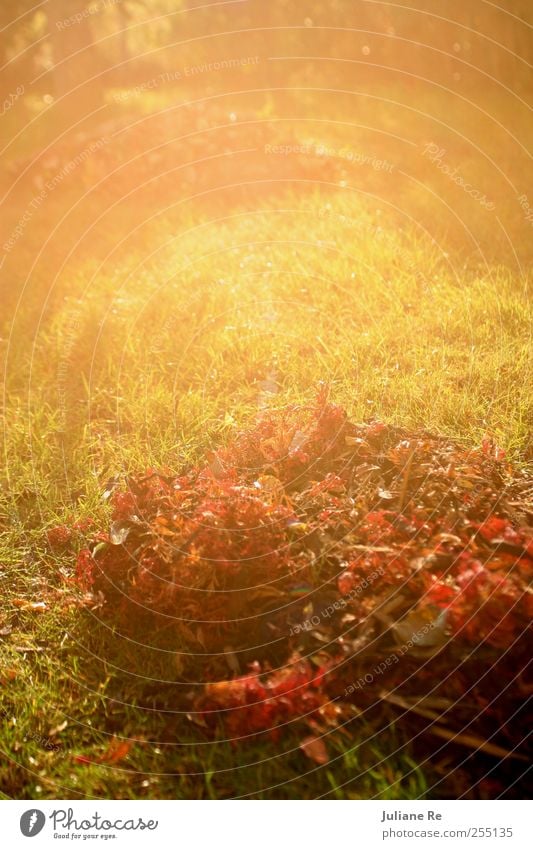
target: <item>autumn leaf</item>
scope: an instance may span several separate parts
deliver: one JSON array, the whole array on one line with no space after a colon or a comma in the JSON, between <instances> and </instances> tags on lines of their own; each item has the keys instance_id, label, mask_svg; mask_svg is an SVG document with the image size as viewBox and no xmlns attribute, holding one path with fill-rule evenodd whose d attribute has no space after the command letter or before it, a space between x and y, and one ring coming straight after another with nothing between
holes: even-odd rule
<instances>
[{"instance_id":1,"label":"autumn leaf","mask_svg":"<svg viewBox=\"0 0 533 849\"><path fill-rule=\"evenodd\" d=\"M132 746L131 741L124 740L120 741L114 738L107 749L98 759L100 763L109 763L113 764L117 763L126 757L130 751Z\"/></svg>"},{"instance_id":2,"label":"autumn leaf","mask_svg":"<svg viewBox=\"0 0 533 849\"><path fill-rule=\"evenodd\" d=\"M307 757L316 763L322 765L328 763L330 759L324 742L321 737L312 736L308 736L300 743L300 747Z\"/></svg>"},{"instance_id":3,"label":"autumn leaf","mask_svg":"<svg viewBox=\"0 0 533 849\"><path fill-rule=\"evenodd\" d=\"M76 561L76 580L111 623L128 636L162 642L182 680L212 681L186 699L187 713L213 734L221 721L230 735L247 738L264 733L276 737L288 721L320 735L325 723L336 728L339 716L361 708L359 702L372 698L382 674L395 686L411 680L444 680L459 700L488 675L479 703L488 706L493 690L488 673L494 665L494 653L521 651L520 640L533 619L533 595L528 588L533 547L531 531L516 519L530 515L523 475L497 465L502 453L489 441L482 450L470 451L450 439L374 422L357 424L322 391L313 402L264 411L250 429L232 432L230 443L179 474L150 468L113 487L111 531L94 529ZM326 763L327 751L320 736L306 737L301 750L317 763ZM129 743L115 741L93 763L116 763L128 754ZM465 658L474 647L476 662L450 678L458 653ZM516 687L509 685L506 698L516 698ZM31 602L15 601L23 610Z\"/></svg>"},{"instance_id":4,"label":"autumn leaf","mask_svg":"<svg viewBox=\"0 0 533 849\"><path fill-rule=\"evenodd\" d=\"M126 757L131 749L132 745L131 741L121 740L113 738L106 750L95 758L91 758L85 755L74 755L74 762L85 765L114 764L119 762Z\"/></svg>"}]
</instances>

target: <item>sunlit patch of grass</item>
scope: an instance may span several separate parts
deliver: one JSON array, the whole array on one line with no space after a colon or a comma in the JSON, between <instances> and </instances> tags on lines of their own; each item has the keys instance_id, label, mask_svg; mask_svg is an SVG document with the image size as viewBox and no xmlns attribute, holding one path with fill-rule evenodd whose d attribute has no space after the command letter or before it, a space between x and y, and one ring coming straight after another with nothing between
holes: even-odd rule
<instances>
[{"instance_id":1,"label":"sunlit patch of grass","mask_svg":"<svg viewBox=\"0 0 533 849\"><path fill-rule=\"evenodd\" d=\"M259 410L312 396L319 379L331 382L335 398L357 419L372 417L452 434L470 445L477 445L488 430L515 455L527 449L528 398L527 305L523 284L502 267L482 277L455 268L436 244L387 227L344 192L327 197L287 198L251 215L244 212L214 226L207 224L185 235L159 225L153 239L170 240L160 259L143 269L144 244L128 265L140 262L140 271L126 278L118 264L111 278L102 270L86 291L83 269L77 281L63 281L33 338L34 348L17 340L9 352L5 442L9 486L4 496L6 620L16 622L13 634L4 641L2 668L12 671L13 679L4 682L4 708L11 719L3 724L3 747L21 766L3 763L3 785L7 794L65 796L65 788L83 795L218 797L253 794L396 798L423 796L426 779L399 758L392 766L381 749L346 750L342 736L338 738L339 760L306 775L296 737L286 739L285 756L274 743L250 748L245 757L261 765L244 770L241 754L224 745L194 748L195 734L184 719L135 709L135 679L118 671L112 660L102 681L111 633L86 656L76 638L76 614L55 609L42 615L13 613L8 599L22 594L39 600L49 585L60 585L59 566L71 565L72 555L50 556L42 529L69 516L90 516L104 522L107 509L101 498L107 477L155 464L183 468L257 416ZM75 764L71 754L98 752L114 734L167 741L158 747L137 743L122 769ZM39 740L65 716L70 724L60 736L60 751L47 751ZM124 648L118 663L133 672L138 652ZM153 667L154 676L169 677L166 657ZM31 362L31 384L23 379ZM405 772L410 778L393 783Z\"/></svg>"},{"instance_id":2,"label":"sunlit patch of grass","mask_svg":"<svg viewBox=\"0 0 533 849\"><path fill-rule=\"evenodd\" d=\"M423 243L406 231L387 229L343 192L324 201L320 195L300 202L293 196L260 212L233 215L226 223L208 224L182 236L169 226L170 243L149 269L143 268L144 240L164 240L161 232L145 232L137 258L130 251L128 267L140 263L139 272L129 275L117 265L110 280L104 271L88 283L83 278L61 280L33 338L24 344L17 338L8 353L9 409L8 455L17 463L29 462L40 487L69 474L69 488L86 479L87 461L93 461L98 476L142 461L180 465L268 405L311 396L319 379L331 381L337 398L356 418L372 417L439 430L476 444L488 429L513 453L527 450L529 403L527 390L529 305L523 282L501 267L482 276L458 268L431 240ZM32 363L29 391L19 379Z\"/></svg>"}]
</instances>

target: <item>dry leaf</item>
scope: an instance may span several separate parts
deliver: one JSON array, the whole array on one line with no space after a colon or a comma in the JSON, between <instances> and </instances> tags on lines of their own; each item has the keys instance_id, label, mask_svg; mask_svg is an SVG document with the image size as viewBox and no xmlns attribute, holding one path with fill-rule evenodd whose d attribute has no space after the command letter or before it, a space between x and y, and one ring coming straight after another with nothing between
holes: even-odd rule
<instances>
[{"instance_id":1,"label":"dry leaf","mask_svg":"<svg viewBox=\"0 0 533 849\"><path fill-rule=\"evenodd\" d=\"M17 598L13 600L13 605L23 610L31 610L35 612L45 612L48 608L47 604L43 601L37 602L32 602L26 599Z\"/></svg>"},{"instance_id":2,"label":"dry leaf","mask_svg":"<svg viewBox=\"0 0 533 849\"><path fill-rule=\"evenodd\" d=\"M60 733L66 728L68 724L68 720L66 720L54 727L49 730L48 735L49 737L53 737L58 735Z\"/></svg>"},{"instance_id":3,"label":"dry leaf","mask_svg":"<svg viewBox=\"0 0 533 849\"><path fill-rule=\"evenodd\" d=\"M308 736L300 743L300 747L307 757L314 761L316 763L322 765L329 762L329 756L324 742L322 738L314 736Z\"/></svg>"},{"instance_id":4,"label":"dry leaf","mask_svg":"<svg viewBox=\"0 0 533 849\"><path fill-rule=\"evenodd\" d=\"M100 757L98 760L101 763L116 763L118 762L128 755L132 745L131 741L123 740L125 741L120 741L113 739L108 748Z\"/></svg>"}]
</instances>

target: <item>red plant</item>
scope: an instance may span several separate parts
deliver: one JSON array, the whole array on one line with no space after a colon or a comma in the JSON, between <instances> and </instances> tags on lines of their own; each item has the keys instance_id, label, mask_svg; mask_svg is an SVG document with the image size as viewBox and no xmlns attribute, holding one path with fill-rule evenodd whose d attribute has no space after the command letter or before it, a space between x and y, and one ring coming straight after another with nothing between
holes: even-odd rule
<instances>
[{"instance_id":1,"label":"red plant","mask_svg":"<svg viewBox=\"0 0 533 849\"><path fill-rule=\"evenodd\" d=\"M317 651L317 639L326 659L344 657L343 672L331 671L328 681L337 686L363 651L355 630L387 608L409 624L413 610L429 621L445 610L440 627L444 645L451 629L455 644L486 645L492 651L510 647L531 621L533 602L529 587L533 549L530 529L513 526L506 493L510 472L506 465L504 474L487 451L468 452L453 443L425 434L414 434L377 422L353 424L341 408L329 402L324 389L314 403L267 414L204 464L177 476L167 469L128 478L126 488L111 495L112 523L109 531L94 534L91 547L81 550L76 567L76 581L104 601L104 612L126 631L170 641L171 646L209 653L212 659L201 672L190 670L196 681L201 673L212 681L227 672L227 651L240 651L239 662L257 661L249 674L207 685L196 707L207 719L223 715L228 729L235 736L276 729L300 716L325 718L332 709L324 690L322 675L300 656ZM276 666L287 662L280 672L268 673L276 651ZM386 629L379 645L390 656ZM390 675L401 680L400 666ZM361 677L355 665L351 681ZM413 652L402 663L413 662Z\"/></svg>"},{"instance_id":2,"label":"red plant","mask_svg":"<svg viewBox=\"0 0 533 849\"><path fill-rule=\"evenodd\" d=\"M75 521L70 526L66 524L57 525L47 530L46 535L48 544L51 549L59 549L64 548L72 542L77 534L84 534L92 527L94 523L92 519L88 518Z\"/></svg>"},{"instance_id":3,"label":"red plant","mask_svg":"<svg viewBox=\"0 0 533 849\"><path fill-rule=\"evenodd\" d=\"M296 656L291 658L287 666L273 673L262 675L259 664L254 664L253 672L229 681L221 681L207 685L203 694L194 707L208 720L222 712L227 731L235 737L246 736L268 730L274 738L279 735L279 726L305 717L307 722L327 718L329 722L335 711L323 689L323 685L326 668L313 669L310 664Z\"/></svg>"},{"instance_id":4,"label":"red plant","mask_svg":"<svg viewBox=\"0 0 533 849\"><path fill-rule=\"evenodd\" d=\"M71 542L73 535L73 530L65 525L59 525L49 529L46 533L48 545L49 545L51 549L55 549L64 547Z\"/></svg>"},{"instance_id":5,"label":"red plant","mask_svg":"<svg viewBox=\"0 0 533 849\"><path fill-rule=\"evenodd\" d=\"M531 614L530 603L530 594L520 581L512 575L503 575L490 571L479 562L465 555L461 559L461 569L453 586L437 580L429 593L429 601L447 609L448 622L455 634L473 644L484 642L496 648L504 648L512 644L525 630L528 626Z\"/></svg>"}]
</instances>

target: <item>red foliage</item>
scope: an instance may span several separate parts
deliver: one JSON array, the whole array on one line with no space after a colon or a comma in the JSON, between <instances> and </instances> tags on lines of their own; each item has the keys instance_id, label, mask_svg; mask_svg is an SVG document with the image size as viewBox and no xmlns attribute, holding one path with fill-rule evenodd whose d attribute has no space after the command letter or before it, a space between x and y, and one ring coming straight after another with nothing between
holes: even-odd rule
<instances>
[{"instance_id":1,"label":"red foliage","mask_svg":"<svg viewBox=\"0 0 533 849\"><path fill-rule=\"evenodd\" d=\"M509 520L492 516L479 525L479 532L483 538L491 542L497 540L504 540L511 543L521 544L521 536L512 526Z\"/></svg>"},{"instance_id":2,"label":"red foliage","mask_svg":"<svg viewBox=\"0 0 533 849\"><path fill-rule=\"evenodd\" d=\"M502 575L488 570L478 561L470 558L466 555L461 558L461 566L454 584L450 585L437 580L429 592L428 600L436 605L447 609L448 622L456 635L474 644L484 642L496 648L505 648L511 645L528 627L530 620L530 595L519 579L512 575Z\"/></svg>"},{"instance_id":3,"label":"red foliage","mask_svg":"<svg viewBox=\"0 0 533 849\"><path fill-rule=\"evenodd\" d=\"M73 537L72 529L64 525L59 525L49 529L46 533L48 545L49 545L51 549L56 549L64 547L70 543Z\"/></svg>"},{"instance_id":4,"label":"red foliage","mask_svg":"<svg viewBox=\"0 0 533 849\"><path fill-rule=\"evenodd\" d=\"M95 562L90 550L86 548L87 549L82 549L78 555L76 563L76 580L82 589L87 590L91 588L94 582Z\"/></svg>"},{"instance_id":5,"label":"red foliage","mask_svg":"<svg viewBox=\"0 0 533 849\"><path fill-rule=\"evenodd\" d=\"M490 435L486 435L482 441L482 451L484 455L498 462L503 461L506 455L505 451L498 446L495 441Z\"/></svg>"},{"instance_id":6,"label":"red foliage","mask_svg":"<svg viewBox=\"0 0 533 849\"><path fill-rule=\"evenodd\" d=\"M294 656L284 668L267 675L262 675L259 664L254 664L254 670L248 674L229 681L221 681L207 685L204 693L195 706L205 718L223 711L224 721L228 732L235 737L246 736L268 730L275 738L279 733L279 726L304 717L307 722L331 716L330 701L323 691L325 668L314 670L309 663Z\"/></svg>"},{"instance_id":7,"label":"red foliage","mask_svg":"<svg viewBox=\"0 0 533 849\"><path fill-rule=\"evenodd\" d=\"M329 471L329 466L333 460L346 451L345 437L352 431L346 412L340 406L327 402L328 390L324 387L318 395L314 404L309 406L291 406L279 413L266 413L254 428L239 435L231 446L218 452L217 457L224 468L236 468L244 475L256 474L267 465L287 488L300 487L310 473L315 477L321 473Z\"/></svg>"},{"instance_id":8,"label":"red foliage","mask_svg":"<svg viewBox=\"0 0 533 849\"><path fill-rule=\"evenodd\" d=\"M86 519L78 520L69 525L63 524L53 527L47 530L46 535L48 544L51 549L62 549L69 545L75 538L77 534L84 534L92 527L94 523L92 519L88 518Z\"/></svg>"}]
</instances>

